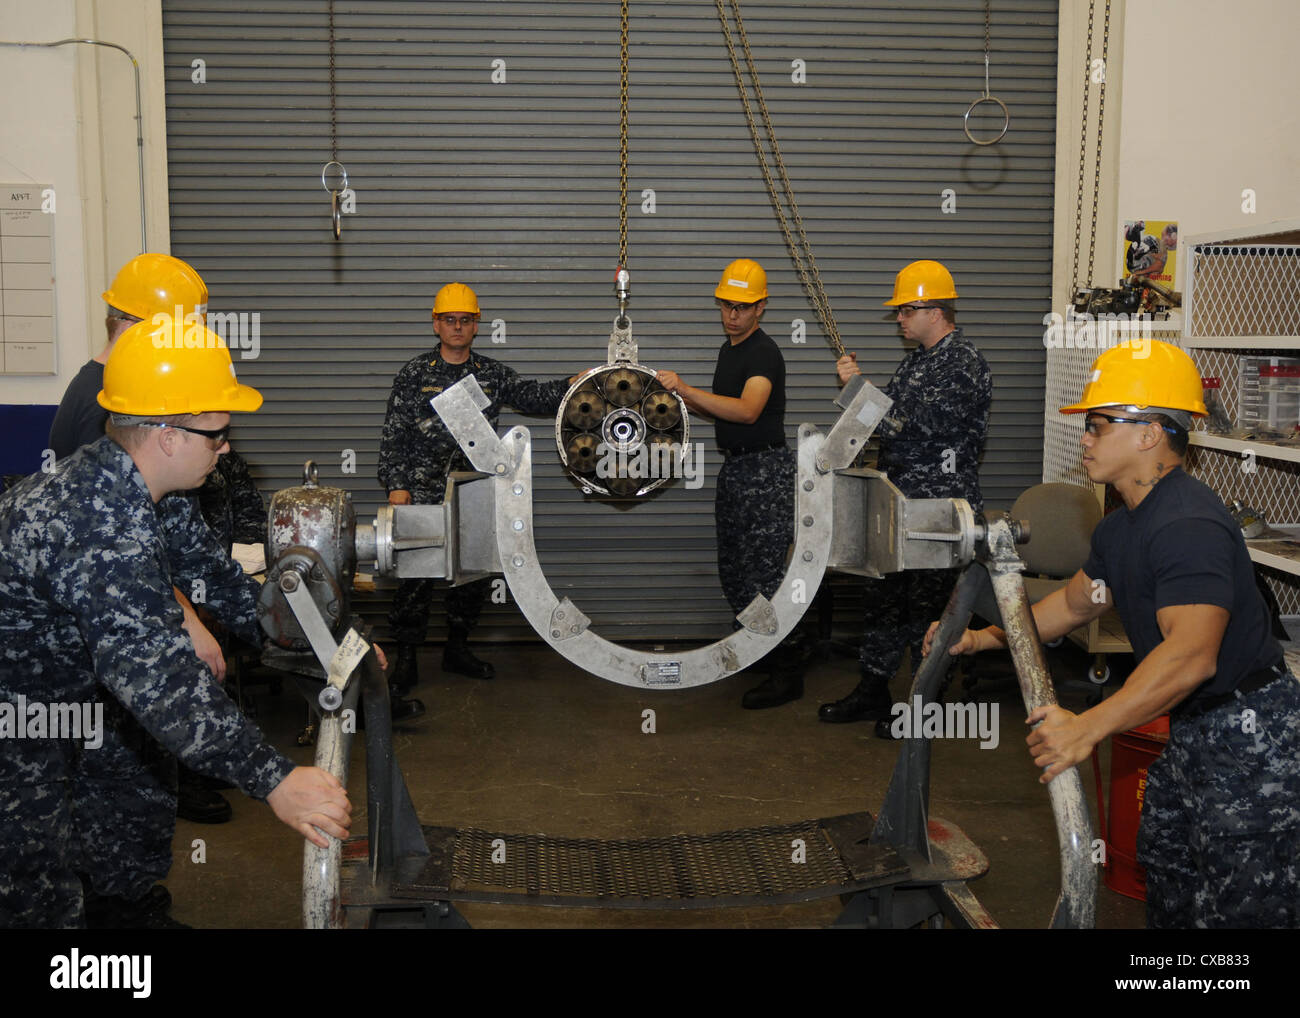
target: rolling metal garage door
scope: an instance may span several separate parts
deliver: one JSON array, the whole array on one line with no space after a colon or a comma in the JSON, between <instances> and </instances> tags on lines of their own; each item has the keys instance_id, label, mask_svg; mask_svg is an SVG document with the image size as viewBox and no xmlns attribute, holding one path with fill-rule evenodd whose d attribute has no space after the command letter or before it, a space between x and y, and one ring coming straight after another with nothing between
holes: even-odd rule
<instances>
[{"instance_id":1,"label":"rolling metal garage door","mask_svg":"<svg viewBox=\"0 0 1300 1018\"><path fill-rule=\"evenodd\" d=\"M260 314L260 351L237 362L241 378L265 392L265 408L237 424L236 443L265 492L297 482L302 461L317 459L323 482L351 489L363 520L385 499L374 478L380 429L392 376L412 356L433 346L428 309L439 286L456 279L476 289L485 314L475 347L530 376L564 376L602 362L616 305L611 285L618 252L619 2L336 2L334 15L337 146L357 202L336 243L320 172L332 154L327 0L163 0L172 250L198 267L210 285L212 310ZM1011 130L999 145L976 149L962 132L962 114L983 89L984 6L980 1L791 3L744 0L741 11L806 228L845 343L879 385L906 352L882 306L898 267L917 258L939 258L953 270L961 296L959 320L990 362L996 387L982 482L991 507L1005 507L1042 474L1043 314L1049 307L1056 72L1056 0L999 0L992 9L992 91L1011 107ZM833 358L787 253L758 167L713 2L631 2L629 234L633 329L642 361L707 386L722 337L711 293L724 263L751 256L767 267L772 292L763 327L781 343L788 369L788 437L805 420L825 428L835 419ZM539 550L551 585L573 599L607 638L717 638L729 629L714 562L712 425L699 421L693 435L706 441L704 487L673 483L639 505L587 501L560 470L551 421L503 414L501 425L533 428ZM532 633L513 606L490 606L478 636L523 639ZM392 588L384 586L359 607L381 622Z\"/></svg>"}]
</instances>

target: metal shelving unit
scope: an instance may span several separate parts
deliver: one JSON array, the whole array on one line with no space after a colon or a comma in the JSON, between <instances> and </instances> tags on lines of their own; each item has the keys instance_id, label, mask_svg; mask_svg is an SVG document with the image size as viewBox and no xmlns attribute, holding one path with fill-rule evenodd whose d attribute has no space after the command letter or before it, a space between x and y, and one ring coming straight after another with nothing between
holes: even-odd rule
<instances>
[{"instance_id":1,"label":"metal shelving unit","mask_svg":"<svg viewBox=\"0 0 1300 1018\"><path fill-rule=\"evenodd\" d=\"M1245 353L1266 356L1300 350L1300 222L1300 218L1266 224L1251 232L1236 228L1187 238L1187 273L1181 346L1192 354L1203 376L1220 378L1219 394L1229 419L1237 420L1241 401L1239 359ZM1238 499L1263 513L1272 528L1295 536L1247 541L1252 559L1266 568L1284 615L1300 615L1300 444L1228 436L1207 431L1205 421L1199 421L1191 437L1187 468L1228 500Z\"/></svg>"}]
</instances>

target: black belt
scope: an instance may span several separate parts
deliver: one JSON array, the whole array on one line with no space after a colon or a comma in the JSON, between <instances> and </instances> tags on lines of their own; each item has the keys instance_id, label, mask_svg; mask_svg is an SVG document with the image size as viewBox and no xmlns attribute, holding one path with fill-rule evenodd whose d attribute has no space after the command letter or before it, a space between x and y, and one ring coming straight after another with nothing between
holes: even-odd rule
<instances>
[{"instance_id":1,"label":"black belt","mask_svg":"<svg viewBox=\"0 0 1300 1018\"><path fill-rule=\"evenodd\" d=\"M1284 662L1268 668L1259 670L1246 676L1235 689L1227 693L1197 700L1184 711L1180 712L1175 707L1174 716L1179 719L1193 719L1238 699L1237 694L1245 694L1262 688L1284 676L1290 677Z\"/></svg>"},{"instance_id":2,"label":"black belt","mask_svg":"<svg viewBox=\"0 0 1300 1018\"><path fill-rule=\"evenodd\" d=\"M719 449L724 458L730 458L736 456L745 455L787 448L785 441L783 440L761 445L731 448L733 449Z\"/></svg>"}]
</instances>

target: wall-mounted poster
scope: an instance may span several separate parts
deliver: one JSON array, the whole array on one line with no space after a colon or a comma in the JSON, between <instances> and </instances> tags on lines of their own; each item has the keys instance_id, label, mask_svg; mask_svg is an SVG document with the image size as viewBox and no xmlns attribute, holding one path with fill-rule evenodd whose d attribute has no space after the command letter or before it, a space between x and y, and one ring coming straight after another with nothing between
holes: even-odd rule
<instances>
[{"instance_id":1,"label":"wall-mounted poster","mask_svg":"<svg viewBox=\"0 0 1300 1018\"><path fill-rule=\"evenodd\" d=\"M1125 278L1145 279L1171 290L1174 285L1178 231L1178 223L1171 221L1138 220L1125 222L1124 239L1121 255Z\"/></svg>"}]
</instances>

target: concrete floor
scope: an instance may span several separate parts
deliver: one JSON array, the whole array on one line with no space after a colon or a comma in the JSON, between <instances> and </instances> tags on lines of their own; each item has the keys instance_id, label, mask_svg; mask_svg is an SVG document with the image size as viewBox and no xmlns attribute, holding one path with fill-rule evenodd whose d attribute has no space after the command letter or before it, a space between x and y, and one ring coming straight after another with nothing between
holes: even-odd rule
<instances>
[{"instance_id":1,"label":"concrete floor","mask_svg":"<svg viewBox=\"0 0 1300 1018\"><path fill-rule=\"evenodd\" d=\"M485 682L437 673L438 648L422 652L420 696L428 714L395 732L396 753L422 823L571 837L630 838L713 832L880 808L899 745L873 737L871 724L825 725L816 720L817 704L846 694L856 682L856 662L840 658L811 664L802 701L757 713L739 709L739 697L758 680L746 673L701 688L653 694L610 683L584 673L541 645L475 649L496 664L497 679ZM971 887L1001 926L1023 928L1045 927L1059 888L1057 840L1046 789L1038 783L1024 743L1024 712L1007 655L982 657L976 697L999 705L1000 741L996 749L980 749L976 740L935 740L930 814L954 822L985 852L991 869ZM170 886L176 919L201 928L294 928L300 925L302 839L277 822L268 807L228 791L236 816L223 826L178 822ZM829 925L842 907L835 898L783 907L658 912L461 905L462 915L479 928L808 928ZM276 696L265 686L251 687L259 723L273 742L299 763L311 763L313 750L293 744L307 711L291 682ZM1077 711L1094 689L1083 680L1087 656L1068 646L1051 653L1061 703ZM1144 906L1104 887L1098 889L1098 928L1141 928ZM354 834L366 830L363 749L359 738L353 748L350 788ZM642 733L644 709L655 710L655 734ZM1090 765L1080 768L1090 802L1095 791ZM901 701L907 684L899 676L891 692Z\"/></svg>"}]
</instances>

